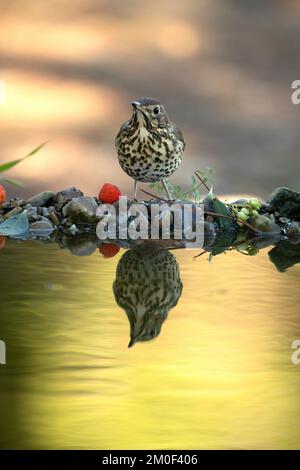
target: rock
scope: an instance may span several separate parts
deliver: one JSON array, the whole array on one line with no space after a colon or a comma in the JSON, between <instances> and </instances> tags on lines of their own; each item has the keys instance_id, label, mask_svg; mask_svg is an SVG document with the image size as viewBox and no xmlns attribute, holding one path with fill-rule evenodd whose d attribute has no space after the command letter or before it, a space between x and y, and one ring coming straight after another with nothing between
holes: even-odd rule
<instances>
[{"instance_id":1,"label":"rock","mask_svg":"<svg viewBox=\"0 0 300 470\"><path fill-rule=\"evenodd\" d=\"M22 208L18 206L18 207L13 208L13 209L8 212L3 216L3 220L9 219L10 218L22 212Z\"/></svg>"},{"instance_id":2,"label":"rock","mask_svg":"<svg viewBox=\"0 0 300 470\"><path fill-rule=\"evenodd\" d=\"M97 244L89 240L82 240L80 244L77 244L69 247L71 253L76 256L90 256L97 248Z\"/></svg>"},{"instance_id":3,"label":"rock","mask_svg":"<svg viewBox=\"0 0 300 470\"><path fill-rule=\"evenodd\" d=\"M265 218L266 217L272 221L273 222L275 222L275 215L272 213L268 214L265 214Z\"/></svg>"},{"instance_id":4,"label":"rock","mask_svg":"<svg viewBox=\"0 0 300 470\"><path fill-rule=\"evenodd\" d=\"M35 221L37 219L38 215L37 207L33 207L33 206L28 205L24 207L29 221Z\"/></svg>"},{"instance_id":5,"label":"rock","mask_svg":"<svg viewBox=\"0 0 300 470\"><path fill-rule=\"evenodd\" d=\"M10 207L10 202L8 201L3 202L0 206L0 209L4 211L10 209L11 205Z\"/></svg>"},{"instance_id":6,"label":"rock","mask_svg":"<svg viewBox=\"0 0 300 470\"><path fill-rule=\"evenodd\" d=\"M97 205L93 197L82 196L80 197L76 197L70 202L65 206L63 208L62 213L64 217L68 218L68 221L75 223L89 223L91 224L96 223L97 219L96 215Z\"/></svg>"},{"instance_id":7,"label":"rock","mask_svg":"<svg viewBox=\"0 0 300 470\"><path fill-rule=\"evenodd\" d=\"M286 230L286 234L289 236L300 236L300 223L296 221L295 221L291 223Z\"/></svg>"},{"instance_id":8,"label":"rock","mask_svg":"<svg viewBox=\"0 0 300 470\"><path fill-rule=\"evenodd\" d=\"M39 216L38 221L42 221L49 222L49 219L47 217L43 216Z\"/></svg>"},{"instance_id":9,"label":"rock","mask_svg":"<svg viewBox=\"0 0 300 470\"><path fill-rule=\"evenodd\" d=\"M76 234L78 231L78 229L76 225L74 224L69 228L69 232L73 235L77 235Z\"/></svg>"},{"instance_id":10,"label":"rock","mask_svg":"<svg viewBox=\"0 0 300 470\"><path fill-rule=\"evenodd\" d=\"M60 211L64 205L65 205L73 199L79 197L83 196L83 192L78 189L74 187L70 187L57 193L54 199L55 205L56 203L56 208Z\"/></svg>"},{"instance_id":11,"label":"rock","mask_svg":"<svg viewBox=\"0 0 300 470\"><path fill-rule=\"evenodd\" d=\"M16 198L12 198L14 199L11 199L9 205L10 203L10 208L14 208L16 207L23 206L27 203L22 199Z\"/></svg>"},{"instance_id":12,"label":"rock","mask_svg":"<svg viewBox=\"0 0 300 470\"><path fill-rule=\"evenodd\" d=\"M47 207L43 207L42 210L42 214L44 217L48 217L49 215L49 211Z\"/></svg>"},{"instance_id":13,"label":"rock","mask_svg":"<svg viewBox=\"0 0 300 470\"><path fill-rule=\"evenodd\" d=\"M270 204L266 203L267 202L262 202L261 208L260 208L259 212L262 214L270 212L271 208ZM279 216L279 213L278 214Z\"/></svg>"},{"instance_id":14,"label":"rock","mask_svg":"<svg viewBox=\"0 0 300 470\"><path fill-rule=\"evenodd\" d=\"M253 220L252 225L258 230L263 233L269 233L273 234L276 233L280 233L281 230L279 226L273 221L269 218L263 215L259 215Z\"/></svg>"},{"instance_id":15,"label":"rock","mask_svg":"<svg viewBox=\"0 0 300 470\"><path fill-rule=\"evenodd\" d=\"M279 217L279 222L281 222L283 224L288 224L290 221L291 220L285 217Z\"/></svg>"},{"instance_id":16,"label":"rock","mask_svg":"<svg viewBox=\"0 0 300 470\"><path fill-rule=\"evenodd\" d=\"M267 201L270 205L272 211L278 211L282 217L284 217L296 220L300 220L300 193L289 189L284 187L279 187L268 197Z\"/></svg>"},{"instance_id":17,"label":"rock","mask_svg":"<svg viewBox=\"0 0 300 470\"><path fill-rule=\"evenodd\" d=\"M41 220L35 222L30 225L30 231L32 235L43 237L48 237L54 230L53 226L52 225L49 221L45 220Z\"/></svg>"},{"instance_id":18,"label":"rock","mask_svg":"<svg viewBox=\"0 0 300 470\"><path fill-rule=\"evenodd\" d=\"M54 225L59 225L59 221L58 217L54 211L52 212L50 212L49 217L49 218Z\"/></svg>"},{"instance_id":19,"label":"rock","mask_svg":"<svg viewBox=\"0 0 300 470\"><path fill-rule=\"evenodd\" d=\"M55 195L55 193L51 191L44 191L40 193L33 196L27 200L27 204L29 204L32 206L38 207L47 205L53 198Z\"/></svg>"},{"instance_id":20,"label":"rock","mask_svg":"<svg viewBox=\"0 0 300 470\"><path fill-rule=\"evenodd\" d=\"M244 199L239 199L233 202L231 202L231 204L238 205L243 205L247 203L248 201L248 199L242 198Z\"/></svg>"},{"instance_id":21,"label":"rock","mask_svg":"<svg viewBox=\"0 0 300 470\"><path fill-rule=\"evenodd\" d=\"M280 233L276 233L278 234L273 234L261 235L257 238L251 242L256 249L259 250L263 249L270 246L271 245L275 245L280 241L282 237Z\"/></svg>"},{"instance_id":22,"label":"rock","mask_svg":"<svg viewBox=\"0 0 300 470\"><path fill-rule=\"evenodd\" d=\"M215 224L212 222L206 221L205 220L203 230L204 228L204 238L203 247L207 248L211 246L214 243L216 236Z\"/></svg>"},{"instance_id":23,"label":"rock","mask_svg":"<svg viewBox=\"0 0 300 470\"><path fill-rule=\"evenodd\" d=\"M29 224L27 216L24 211L20 211L22 212L18 214L11 217L0 224L0 235L2 235L12 237L21 237L27 234L29 226Z\"/></svg>"},{"instance_id":24,"label":"rock","mask_svg":"<svg viewBox=\"0 0 300 470\"><path fill-rule=\"evenodd\" d=\"M289 268L300 262L300 244L294 245L289 242L290 241L285 240L275 246L268 254L270 259L275 265L279 272L284 272Z\"/></svg>"}]
</instances>

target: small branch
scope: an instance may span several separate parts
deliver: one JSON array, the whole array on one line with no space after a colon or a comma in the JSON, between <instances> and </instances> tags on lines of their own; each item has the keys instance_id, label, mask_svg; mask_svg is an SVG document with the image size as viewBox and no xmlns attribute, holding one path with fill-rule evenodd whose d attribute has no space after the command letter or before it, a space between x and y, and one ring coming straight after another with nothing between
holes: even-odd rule
<instances>
[{"instance_id":1,"label":"small branch","mask_svg":"<svg viewBox=\"0 0 300 470\"><path fill-rule=\"evenodd\" d=\"M210 211L204 211L204 213L209 215L226 218L227 219L232 220L236 222L236 220L235 218L231 216L227 216L219 213L217 213ZM147 191L142 189L140 189L140 191L150 196L165 202L173 202L171 201L166 201L166 200ZM259 230L255 229L252 225L245 221L239 219L240 224L241 223L253 231L257 233L259 233Z\"/></svg>"},{"instance_id":2,"label":"small branch","mask_svg":"<svg viewBox=\"0 0 300 470\"><path fill-rule=\"evenodd\" d=\"M234 217L228 216L218 213L217 213L210 211L204 211L204 213L209 215L222 217L227 219L232 220L236 222L237 220ZM261 233L257 229L247 222L240 219L238 219L238 222L242 223L244 225L250 229L257 233Z\"/></svg>"},{"instance_id":3,"label":"small branch","mask_svg":"<svg viewBox=\"0 0 300 470\"><path fill-rule=\"evenodd\" d=\"M158 199L162 201L167 202L167 200L159 196L157 196L145 190L141 189L138 189L142 192L150 196L156 198L154 199Z\"/></svg>"},{"instance_id":4,"label":"small branch","mask_svg":"<svg viewBox=\"0 0 300 470\"><path fill-rule=\"evenodd\" d=\"M200 180L200 182L204 185L208 192L210 191L210 189L206 183L200 176L196 171L195 173L196 177Z\"/></svg>"}]
</instances>

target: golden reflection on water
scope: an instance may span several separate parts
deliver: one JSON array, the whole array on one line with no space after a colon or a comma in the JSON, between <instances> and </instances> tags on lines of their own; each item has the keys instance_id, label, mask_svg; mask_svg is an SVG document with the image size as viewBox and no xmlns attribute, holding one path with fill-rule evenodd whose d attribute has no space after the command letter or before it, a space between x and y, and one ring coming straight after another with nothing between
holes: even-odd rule
<instances>
[{"instance_id":1,"label":"golden reflection on water","mask_svg":"<svg viewBox=\"0 0 300 470\"><path fill-rule=\"evenodd\" d=\"M1 267L0 276L1 286L0 337L7 343L7 366L0 366L0 439L2 448L95 448L99 449L136 448L226 448L300 448L299 389L299 367L291 364L291 342L300 337L299 300L299 266L292 267L286 274L278 273L268 259L266 250L255 257L246 257L234 252L216 257L211 264L203 257L193 261L193 251L179 250L172 252L179 264L183 291L176 307L170 311L158 337L128 349L129 325L125 313L116 303L112 289L117 265L123 253L112 259L102 259L98 252L87 258L74 256L53 246L9 242L0 255Z\"/></svg>"}]
</instances>

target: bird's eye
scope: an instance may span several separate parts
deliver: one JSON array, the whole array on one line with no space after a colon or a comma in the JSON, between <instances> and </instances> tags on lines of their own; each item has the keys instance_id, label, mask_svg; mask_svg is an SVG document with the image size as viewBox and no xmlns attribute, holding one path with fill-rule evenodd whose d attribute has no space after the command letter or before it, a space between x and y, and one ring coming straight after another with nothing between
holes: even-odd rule
<instances>
[{"instance_id":1,"label":"bird's eye","mask_svg":"<svg viewBox=\"0 0 300 470\"><path fill-rule=\"evenodd\" d=\"M160 112L160 108L161 107L157 106L153 109L153 113L156 117Z\"/></svg>"}]
</instances>

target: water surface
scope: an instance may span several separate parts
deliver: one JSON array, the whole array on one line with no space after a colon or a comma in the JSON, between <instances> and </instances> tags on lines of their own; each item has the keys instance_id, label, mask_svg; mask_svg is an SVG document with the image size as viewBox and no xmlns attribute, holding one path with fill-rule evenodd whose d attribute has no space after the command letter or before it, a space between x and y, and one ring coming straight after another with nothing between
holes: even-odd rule
<instances>
[{"instance_id":1,"label":"water surface","mask_svg":"<svg viewBox=\"0 0 300 470\"><path fill-rule=\"evenodd\" d=\"M124 249L112 259L105 259L97 252L88 257L76 257L52 244L8 241L0 254L0 338L7 344L7 364L0 367L0 448L69 449L184 448L191 449L300 448L300 367L291 363L291 342L300 338L299 293L300 266L296 265L284 273L279 273L269 259L266 248L253 258L233 251L216 257L209 263L206 255L194 260L194 251L176 249L167 259L166 289L154 295L150 288L158 275L149 264L145 267L149 291L141 279L142 293L138 310L142 316L148 297L152 306L160 299L166 299L160 319L129 349L130 326L118 296L127 301L126 285L137 282L130 274L130 264L124 264ZM119 289L112 290L119 262L119 278L125 270L129 275ZM178 287L175 297L170 296L169 281ZM169 306L177 302L163 321ZM147 342L147 334L157 337Z\"/></svg>"}]
</instances>

